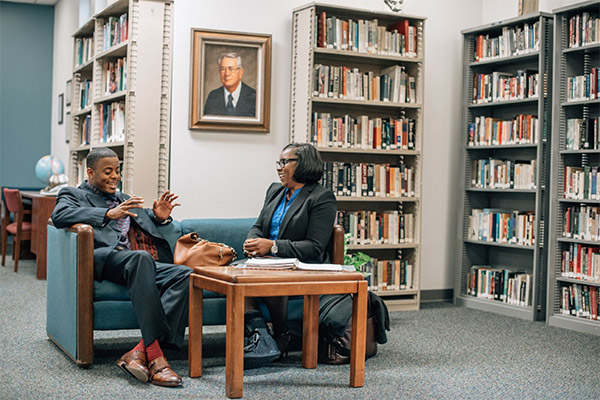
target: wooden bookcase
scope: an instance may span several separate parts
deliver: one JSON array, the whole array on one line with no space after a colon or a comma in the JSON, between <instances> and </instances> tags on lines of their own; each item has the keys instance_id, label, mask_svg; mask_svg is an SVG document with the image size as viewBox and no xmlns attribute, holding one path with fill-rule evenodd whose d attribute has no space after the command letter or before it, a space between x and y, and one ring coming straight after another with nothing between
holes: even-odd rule
<instances>
[{"instance_id":1,"label":"wooden bookcase","mask_svg":"<svg viewBox=\"0 0 600 400\"><path fill-rule=\"evenodd\" d=\"M109 147L117 153L122 163L122 191L142 196L149 202L168 187L168 169L170 134L170 114L173 0L118 0L96 14L73 34L75 44L73 66L69 172L69 184L78 186L86 177L84 160L90 149L98 147ZM107 82L107 69L111 63L124 65ZM82 131L85 125L89 125L87 139L82 139ZM109 114L117 123L106 124Z\"/></svg>"},{"instance_id":2,"label":"wooden bookcase","mask_svg":"<svg viewBox=\"0 0 600 400\"><path fill-rule=\"evenodd\" d=\"M421 187L424 84L424 17L366 10L316 3L311 3L293 10L291 109L290 135L293 142L309 142L315 144L325 163L324 185L334 190L338 203L338 223L353 213L358 217L362 211L372 213L368 223L371 229L368 245L364 240L349 242L349 252L360 251L387 264L371 274L371 289L382 296L391 310L419 309L420 299L420 277ZM400 126L403 120L410 132L410 146L406 144L404 149L394 145L396 135L385 129L380 144L379 123ZM373 188L370 182L364 183L362 169L369 165L381 173L373 176ZM337 83L325 89L325 75L334 77L337 69ZM379 75L379 86L364 86L357 82L364 78L369 84L377 81ZM388 234L374 231L378 219ZM332 182L333 168L338 172L337 191ZM411 223L401 230L398 223L403 218L406 225L410 214ZM408 45L394 29L410 39ZM402 183L411 187L403 192L398 186ZM404 88L399 87L403 77L407 81ZM412 92L405 87L410 85L409 76L413 84ZM333 130L334 122L338 135L334 140ZM363 39L372 37L371 46ZM346 222L346 232L353 231ZM394 77L392 82L381 76ZM387 165L393 173L384 172Z\"/></svg>"},{"instance_id":3,"label":"wooden bookcase","mask_svg":"<svg viewBox=\"0 0 600 400\"><path fill-rule=\"evenodd\" d=\"M547 321L550 325L600 335L600 319L592 319L590 311L590 300L594 300L593 292L600 293L600 276L595 279L587 270L588 251L596 252L600 251L600 238L596 229L595 236L586 236L593 233L593 221L589 229L584 228L589 217L581 219L580 229L570 229L569 225L573 225L575 213L591 209L591 219L600 212L600 196L592 196L591 190L579 196L567 196L564 191L570 180L566 173L566 167L590 168L583 171L589 183L591 169L600 167L600 143L592 137L587 146L583 141L571 139L571 134L576 133L569 125L574 119L587 120L585 126L590 125L590 119L598 121L600 114L600 99L596 94L587 99L569 99L569 78L590 74L593 68L600 68L600 40L587 39L581 30L573 30L573 26L584 25L584 13L593 13L596 19L600 18L600 1L585 2L554 10L555 35L553 100L551 186L551 215L548 269L549 273L547 308ZM576 250L585 252L583 257L573 257ZM579 262L580 266L569 264L569 259L574 259L575 265Z\"/></svg>"},{"instance_id":4,"label":"wooden bookcase","mask_svg":"<svg viewBox=\"0 0 600 400\"><path fill-rule=\"evenodd\" d=\"M463 74L462 123L463 141L460 172L462 179L459 219L457 272L455 283L455 303L473 308L531 320L544 319L546 279L546 225L548 217L549 139L551 115L552 33L553 20L548 13L537 13L463 30Z\"/></svg>"}]
</instances>

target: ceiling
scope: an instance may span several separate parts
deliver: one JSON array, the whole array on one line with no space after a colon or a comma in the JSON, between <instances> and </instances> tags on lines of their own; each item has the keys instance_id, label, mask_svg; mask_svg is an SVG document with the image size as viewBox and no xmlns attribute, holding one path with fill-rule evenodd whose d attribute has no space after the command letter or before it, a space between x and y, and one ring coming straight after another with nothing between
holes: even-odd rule
<instances>
[{"instance_id":1,"label":"ceiling","mask_svg":"<svg viewBox=\"0 0 600 400\"><path fill-rule=\"evenodd\" d=\"M59 1L57 0L4 0L2 1L7 1L21 3L33 4L44 5L54 5Z\"/></svg>"}]
</instances>

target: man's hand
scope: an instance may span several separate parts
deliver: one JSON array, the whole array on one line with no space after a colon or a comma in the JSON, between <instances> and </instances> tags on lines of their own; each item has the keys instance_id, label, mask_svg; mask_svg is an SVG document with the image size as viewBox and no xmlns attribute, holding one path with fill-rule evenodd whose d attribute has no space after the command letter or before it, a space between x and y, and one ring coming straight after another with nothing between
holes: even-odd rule
<instances>
[{"instance_id":1,"label":"man's hand","mask_svg":"<svg viewBox=\"0 0 600 400\"><path fill-rule=\"evenodd\" d=\"M155 218L159 221L163 221L167 219L170 215L173 208L182 204L173 202L179 197L168 190L166 190L159 199L154 201L153 207L153 211Z\"/></svg>"},{"instance_id":2,"label":"man's hand","mask_svg":"<svg viewBox=\"0 0 600 400\"><path fill-rule=\"evenodd\" d=\"M142 197L136 196L134 195L125 201L121 203L116 207L111 209L106 213L106 217L110 219L115 220L127 215L131 217L136 217L137 215L128 210L135 208L142 208L144 201Z\"/></svg>"},{"instance_id":3,"label":"man's hand","mask_svg":"<svg viewBox=\"0 0 600 400\"><path fill-rule=\"evenodd\" d=\"M274 242L273 240L262 238L252 238L245 241L243 245L243 249L248 257L261 257L269 254Z\"/></svg>"}]
</instances>

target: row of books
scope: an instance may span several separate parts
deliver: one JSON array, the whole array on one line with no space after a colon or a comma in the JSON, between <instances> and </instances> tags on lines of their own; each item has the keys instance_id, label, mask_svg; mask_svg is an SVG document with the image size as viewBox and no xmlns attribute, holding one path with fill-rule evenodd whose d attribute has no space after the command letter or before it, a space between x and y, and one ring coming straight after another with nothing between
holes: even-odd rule
<instances>
[{"instance_id":1,"label":"row of books","mask_svg":"<svg viewBox=\"0 0 600 400\"><path fill-rule=\"evenodd\" d=\"M474 160L472 170L472 187L477 188L504 189L536 189L536 160L524 161L504 160L489 158L485 159Z\"/></svg>"},{"instance_id":2,"label":"row of books","mask_svg":"<svg viewBox=\"0 0 600 400\"><path fill-rule=\"evenodd\" d=\"M531 246L535 244L535 213L527 211L512 211L497 209L483 208L485 209L473 209L469 219L469 230L468 239L486 242L490 242Z\"/></svg>"},{"instance_id":3,"label":"row of books","mask_svg":"<svg viewBox=\"0 0 600 400\"><path fill-rule=\"evenodd\" d=\"M468 124L468 145L473 147L480 146L503 145L528 144L536 144L538 141L539 132L537 116L520 114L509 120L503 120L498 118L482 116L476 117L474 122Z\"/></svg>"},{"instance_id":4,"label":"row of books","mask_svg":"<svg viewBox=\"0 0 600 400\"><path fill-rule=\"evenodd\" d=\"M123 57L111 62L107 61L104 66L104 74L103 78L105 95L108 95L117 92L123 91L127 89L127 58Z\"/></svg>"},{"instance_id":5,"label":"row of books","mask_svg":"<svg viewBox=\"0 0 600 400\"><path fill-rule=\"evenodd\" d=\"M323 186L339 196L362 197L415 197L415 169L403 163L397 165L364 163L324 162L324 172L321 182Z\"/></svg>"},{"instance_id":6,"label":"row of books","mask_svg":"<svg viewBox=\"0 0 600 400\"><path fill-rule=\"evenodd\" d=\"M475 40L475 61L482 61L502 57L507 57L539 51L540 45L540 21L530 24L526 23L522 26L508 27L502 27L502 33L498 36L482 35L478 35Z\"/></svg>"},{"instance_id":7,"label":"row of books","mask_svg":"<svg viewBox=\"0 0 600 400\"><path fill-rule=\"evenodd\" d=\"M598 172L598 166L585 166L581 167L577 166L565 166L564 187L564 195L565 199L587 200L600 200L600 175Z\"/></svg>"},{"instance_id":8,"label":"row of books","mask_svg":"<svg viewBox=\"0 0 600 400\"><path fill-rule=\"evenodd\" d=\"M491 300L500 301L505 303L524 307L531 306L531 297L533 282L533 275L528 273L511 271L507 268L494 268L488 265L473 265L467 275L467 294L473 296L484 299Z\"/></svg>"},{"instance_id":9,"label":"row of books","mask_svg":"<svg viewBox=\"0 0 600 400\"><path fill-rule=\"evenodd\" d=\"M509 73L496 71L489 74L474 74L473 99L473 104L478 104L522 99L535 98L539 98L539 75L537 71L523 70L518 70L516 75Z\"/></svg>"},{"instance_id":10,"label":"row of books","mask_svg":"<svg viewBox=\"0 0 600 400\"><path fill-rule=\"evenodd\" d=\"M314 68L313 97L325 98L378 101L398 103L417 103L416 78L407 74L402 66L395 65L382 70L380 74L372 71L362 72L356 67L339 66L316 64Z\"/></svg>"},{"instance_id":11,"label":"row of books","mask_svg":"<svg viewBox=\"0 0 600 400\"><path fill-rule=\"evenodd\" d=\"M600 18L598 14L592 13L584 12L574 16L569 19L569 48L574 48L600 42Z\"/></svg>"},{"instance_id":12,"label":"row of books","mask_svg":"<svg viewBox=\"0 0 600 400\"><path fill-rule=\"evenodd\" d=\"M391 244L414 243L414 215L411 213L402 213L396 210L379 212L371 211L338 211L337 218L337 223L343 226L346 233L349 233L349 244L354 245L383 244Z\"/></svg>"},{"instance_id":13,"label":"row of books","mask_svg":"<svg viewBox=\"0 0 600 400\"><path fill-rule=\"evenodd\" d=\"M599 129L600 121L600 117L595 118L581 119L577 118L571 119L567 119L566 140L566 150L578 150L587 149L596 150L600 149L600 134Z\"/></svg>"},{"instance_id":14,"label":"row of books","mask_svg":"<svg viewBox=\"0 0 600 400\"><path fill-rule=\"evenodd\" d=\"M561 301L560 312L565 315L569 315L592 320L598 320L598 310L600 306L599 288L595 286L576 284L569 285L561 286Z\"/></svg>"},{"instance_id":15,"label":"row of books","mask_svg":"<svg viewBox=\"0 0 600 400\"><path fill-rule=\"evenodd\" d=\"M410 25L408 20L402 20L388 26L380 25L378 19L364 20L343 19L336 16L328 16L324 11L319 13L317 20L317 26L316 47L350 51L373 54L394 55L413 57L417 57L417 28Z\"/></svg>"},{"instance_id":16,"label":"row of books","mask_svg":"<svg viewBox=\"0 0 600 400\"><path fill-rule=\"evenodd\" d=\"M125 140L125 102L114 102L112 103L100 104L99 109L101 118L100 121L100 134L101 132L100 141L102 143L108 143L121 142Z\"/></svg>"},{"instance_id":17,"label":"row of books","mask_svg":"<svg viewBox=\"0 0 600 400\"><path fill-rule=\"evenodd\" d=\"M119 17L109 17L104 25L103 34L103 50L106 50L113 46L123 42L128 39L128 14L124 14Z\"/></svg>"},{"instance_id":18,"label":"row of books","mask_svg":"<svg viewBox=\"0 0 600 400\"><path fill-rule=\"evenodd\" d=\"M593 100L599 98L600 82L600 76L598 73L598 67L593 67L588 75L586 74L567 78L567 101L572 101Z\"/></svg>"},{"instance_id":19,"label":"row of books","mask_svg":"<svg viewBox=\"0 0 600 400\"><path fill-rule=\"evenodd\" d=\"M371 274L367 277L368 285L368 290L375 291L381 291L404 290L413 288L413 265L406 260L394 259L396 260L379 260L373 257L371 262L367 263L362 269L364 273Z\"/></svg>"},{"instance_id":20,"label":"row of books","mask_svg":"<svg viewBox=\"0 0 600 400\"><path fill-rule=\"evenodd\" d=\"M91 123L91 114L87 114L82 118L80 119L78 133L79 138L79 142L81 146L88 145L92 142L90 141Z\"/></svg>"},{"instance_id":21,"label":"row of books","mask_svg":"<svg viewBox=\"0 0 600 400\"><path fill-rule=\"evenodd\" d=\"M87 177L87 160L88 159L84 158L77 162L77 180L76 185L79 186Z\"/></svg>"},{"instance_id":22,"label":"row of books","mask_svg":"<svg viewBox=\"0 0 600 400\"><path fill-rule=\"evenodd\" d=\"M566 207L564 214L563 227L563 237L583 240L589 240L600 241L600 207L581 204L583 205L575 205Z\"/></svg>"},{"instance_id":23,"label":"row of books","mask_svg":"<svg viewBox=\"0 0 600 400\"><path fill-rule=\"evenodd\" d=\"M600 247L594 246L584 246L580 244L570 243L568 250L562 250L561 272L561 276L574 279L580 279L595 282L600 282Z\"/></svg>"},{"instance_id":24,"label":"row of books","mask_svg":"<svg viewBox=\"0 0 600 400\"><path fill-rule=\"evenodd\" d=\"M94 37L84 37L82 38L76 38L74 48L75 46L75 62L76 66L82 65L91 60L93 56L94 42Z\"/></svg>"},{"instance_id":25,"label":"row of books","mask_svg":"<svg viewBox=\"0 0 600 400\"><path fill-rule=\"evenodd\" d=\"M91 105L92 101L92 91L93 81L89 79L87 79L81 83L80 96L80 109L84 109Z\"/></svg>"},{"instance_id":26,"label":"row of books","mask_svg":"<svg viewBox=\"0 0 600 400\"><path fill-rule=\"evenodd\" d=\"M416 124L414 119L406 118L370 118L365 115L354 117L347 115L335 117L330 113L319 113L315 112L312 116L311 134L312 144L318 147L331 147L361 149L391 149L414 150L416 138Z\"/></svg>"}]
</instances>

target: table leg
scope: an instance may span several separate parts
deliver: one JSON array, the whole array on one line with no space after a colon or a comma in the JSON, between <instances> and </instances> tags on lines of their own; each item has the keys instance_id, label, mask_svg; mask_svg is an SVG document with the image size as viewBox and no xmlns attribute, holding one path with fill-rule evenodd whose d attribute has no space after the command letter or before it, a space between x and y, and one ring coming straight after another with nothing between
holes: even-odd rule
<instances>
[{"instance_id":1,"label":"table leg","mask_svg":"<svg viewBox=\"0 0 600 400\"><path fill-rule=\"evenodd\" d=\"M366 328L367 306L367 281L357 281L358 288L357 293L353 298L352 328L350 370L350 385L354 387L362 387L364 383L365 355L366 351Z\"/></svg>"},{"instance_id":2,"label":"table leg","mask_svg":"<svg viewBox=\"0 0 600 400\"><path fill-rule=\"evenodd\" d=\"M188 351L188 373L191 378L201 377L202 373L202 340L203 318L203 293L202 289L194 287L194 283L197 278L192 275L190 278L189 301L189 328Z\"/></svg>"},{"instance_id":3,"label":"table leg","mask_svg":"<svg viewBox=\"0 0 600 400\"><path fill-rule=\"evenodd\" d=\"M227 291L226 333L226 396L230 398L241 398L243 395L243 352L245 297L244 289L243 285L230 285Z\"/></svg>"},{"instance_id":4,"label":"table leg","mask_svg":"<svg viewBox=\"0 0 600 400\"><path fill-rule=\"evenodd\" d=\"M304 295L304 302L303 327L302 360L302 365L304 368L313 369L317 367L318 345L318 329L319 307L319 295Z\"/></svg>"}]
</instances>

